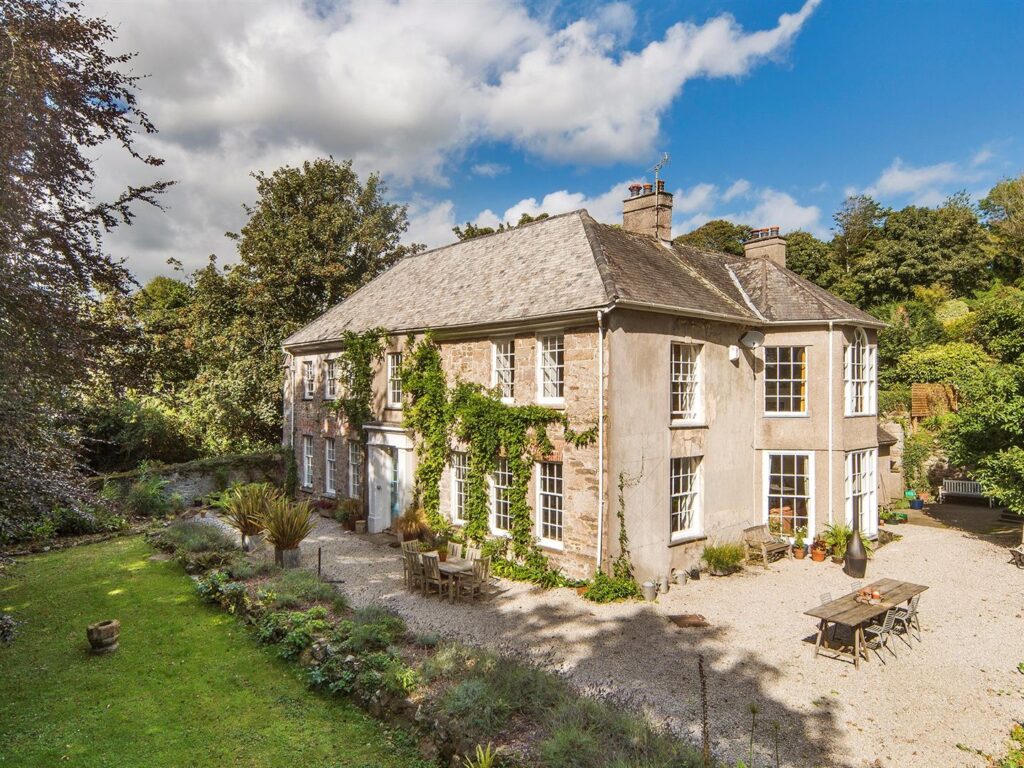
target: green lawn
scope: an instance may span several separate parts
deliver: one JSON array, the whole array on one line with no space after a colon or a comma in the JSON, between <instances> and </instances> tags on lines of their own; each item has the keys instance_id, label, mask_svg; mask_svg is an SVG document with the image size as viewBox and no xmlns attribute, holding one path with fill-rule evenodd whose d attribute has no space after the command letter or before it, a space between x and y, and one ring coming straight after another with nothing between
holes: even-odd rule
<instances>
[{"instance_id":1,"label":"green lawn","mask_svg":"<svg viewBox=\"0 0 1024 768\"><path fill-rule=\"evenodd\" d=\"M15 568L15 578L0 581L0 609L26 621L13 645L0 647L0 766L109 766L113 768L231 766L416 766L419 759L400 733L395 735L351 705L310 691L294 668L257 644L233 617L200 603L193 594L192 583L176 563L148 561L152 551L140 538L127 538L24 559ZM88 654L85 625L106 618L118 618L122 623L120 651L99 658Z\"/></svg>"}]
</instances>

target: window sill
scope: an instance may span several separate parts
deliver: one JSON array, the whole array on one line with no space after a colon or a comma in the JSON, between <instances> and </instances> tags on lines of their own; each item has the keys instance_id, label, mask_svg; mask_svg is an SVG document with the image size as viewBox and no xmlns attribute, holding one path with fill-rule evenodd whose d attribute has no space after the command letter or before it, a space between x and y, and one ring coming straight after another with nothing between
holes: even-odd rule
<instances>
[{"instance_id":1,"label":"window sill","mask_svg":"<svg viewBox=\"0 0 1024 768\"><path fill-rule=\"evenodd\" d=\"M311 401L315 398L314 397L313 395L303 395L302 400L307 401Z\"/></svg>"},{"instance_id":2,"label":"window sill","mask_svg":"<svg viewBox=\"0 0 1024 768\"><path fill-rule=\"evenodd\" d=\"M701 420L671 420L669 424L669 429L708 429L708 422Z\"/></svg>"},{"instance_id":3,"label":"window sill","mask_svg":"<svg viewBox=\"0 0 1024 768\"><path fill-rule=\"evenodd\" d=\"M385 411L402 411L404 406L400 405L389 404L385 406Z\"/></svg>"},{"instance_id":4,"label":"window sill","mask_svg":"<svg viewBox=\"0 0 1024 768\"><path fill-rule=\"evenodd\" d=\"M877 413L867 412L861 413L845 413L844 416L846 418L877 418Z\"/></svg>"},{"instance_id":5,"label":"window sill","mask_svg":"<svg viewBox=\"0 0 1024 768\"><path fill-rule=\"evenodd\" d=\"M700 534L696 534L680 537L675 539L671 539L668 545L668 549L679 546L707 540L707 536L702 533Z\"/></svg>"},{"instance_id":6,"label":"window sill","mask_svg":"<svg viewBox=\"0 0 1024 768\"><path fill-rule=\"evenodd\" d=\"M538 545L541 549L545 549L559 552L564 551L564 542L540 539Z\"/></svg>"},{"instance_id":7,"label":"window sill","mask_svg":"<svg viewBox=\"0 0 1024 768\"><path fill-rule=\"evenodd\" d=\"M325 490L323 494L324 497L333 499L337 497L337 492L335 491L327 491Z\"/></svg>"},{"instance_id":8,"label":"window sill","mask_svg":"<svg viewBox=\"0 0 1024 768\"><path fill-rule=\"evenodd\" d=\"M556 399L550 399L538 398L537 403L538 405L554 409L563 410L566 406L564 398Z\"/></svg>"},{"instance_id":9,"label":"window sill","mask_svg":"<svg viewBox=\"0 0 1024 768\"><path fill-rule=\"evenodd\" d=\"M798 413L800 412L792 413L771 413L765 412L762 417L769 419L803 419L810 418L810 414L806 412Z\"/></svg>"},{"instance_id":10,"label":"window sill","mask_svg":"<svg viewBox=\"0 0 1024 768\"><path fill-rule=\"evenodd\" d=\"M300 490L301 490L308 493L312 493L313 491L313 486L311 485L306 485L304 484L300 486Z\"/></svg>"}]
</instances>

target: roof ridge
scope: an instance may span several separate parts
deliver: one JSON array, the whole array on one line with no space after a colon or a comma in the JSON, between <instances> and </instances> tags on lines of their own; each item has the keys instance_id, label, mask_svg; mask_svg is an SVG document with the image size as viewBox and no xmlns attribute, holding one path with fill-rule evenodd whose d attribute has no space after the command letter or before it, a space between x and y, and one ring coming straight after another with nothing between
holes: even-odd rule
<instances>
[{"instance_id":1,"label":"roof ridge","mask_svg":"<svg viewBox=\"0 0 1024 768\"><path fill-rule=\"evenodd\" d=\"M510 226L504 229L466 239L458 240L408 255L402 261L412 258L416 258L428 254L432 254L470 242L477 242L502 235L507 235L518 232L535 225L542 224L586 211L586 209L582 208L553 215L549 215L523 224Z\"/></svg>"},{"instance_id":2,"label":"roof ridge","mask_svg":"<svg viewBox=\"0 0 1024 768\"><path fill-rule=\"evenodd\" d=\"M668 242L666 248L676 259L686 269L708 288L721 297L731 305L743 311L747 311L747 308L737 302L730 296L709 280L697 269L686 261L683 254L677 251L674 243ZM760 316L760 313L755 313L755 316Z\"/></svg>"},{"instance_id":3,"label":"roof ridge","mask_svg":"<svg viewBox=\"0 0 1024 768\"><path fill-rule=\"evenodd\" d=\"M591 247L597 269L602 281L609 301L615 301L623 294L614 279L604 248L596 234L594 227L601 225L589 213L586 209L580 209L580 219L586 236Z\"/></svg>"}]
</instances>

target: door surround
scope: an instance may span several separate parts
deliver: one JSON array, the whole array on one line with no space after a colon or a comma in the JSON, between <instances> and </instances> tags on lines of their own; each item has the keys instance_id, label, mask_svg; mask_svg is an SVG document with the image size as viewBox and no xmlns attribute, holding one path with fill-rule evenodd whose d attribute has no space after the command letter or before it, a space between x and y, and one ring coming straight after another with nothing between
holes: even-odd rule
<instances>
[{"instance_id":1,"label":"door surround","mask_svg":"<svg viewBox=\"0 0 1024 768\"><path fill-rule=\"evenodd\" d=\"M368 506L368 533L379 533L390 527L394 518L401 513L412 499L412 461L414 444L407 431L398 426L388 425L366 425L367 434ZM397 462L397 497L392 504L390 473L395 469L393 461Z\"/></svg>"}]
</instances>

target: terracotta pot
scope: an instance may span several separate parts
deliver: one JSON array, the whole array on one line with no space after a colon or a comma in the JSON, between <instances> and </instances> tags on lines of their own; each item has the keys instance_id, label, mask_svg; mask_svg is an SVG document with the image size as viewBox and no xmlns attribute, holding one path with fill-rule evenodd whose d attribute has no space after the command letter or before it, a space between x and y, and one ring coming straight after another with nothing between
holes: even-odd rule
<instances>
[{"instance_id":1,"label":"terracotta pot","mask_svg":"<svg viewBox=\"0 0 1024 768\"><path fill-rule=\"evenodd\" d=\"M811 549L811 560L817 562L821 562L825 560L826 556L826 551L823 549Z\"/></svg>"},{"instance_id":2,"label":"terracotta pot","mask_svg":"<svg viewBox=\"0 0 1024 768\"><path fill-rule=\"evenodd\" d=\"M448 554L447 552L438 552L438 556L439 562L446 562Z\"/></svg>"},{"instance_id":3,"label":"terracotta pot","mask_svg":"<svg viewBox=\"0 0 1024 768\"><path fill-rule=\"evenodd\" d=\"M119 646L119 640L120 624L118 620L114 619L91 624L87 628L87 637L91 647L91 651L96 654L102 654L111 653L117 650Z\"/></svg>"},{"instance_id":4,"label":"terracotta pot","mask_svg":"<svg viewBox=\"0 0 1024 768\"><path fill-rule=\"evenodd\" d=\"M845 558L842 558L834 556L831 558L833 563L838 564L842 564L845 562Z\"/></svg>"},{"instance_id":5,"label":"terracotta pot","mask_svg":"<svg viewBox=\"0 0 1024 768\"><path fill-rule=\"evenodd\" d=\"M795 559L801 560L805 558L806 554L806 550L800 546L800 548L794 547L793 551L793 555Z\"/></svg>"}]
</instances>

